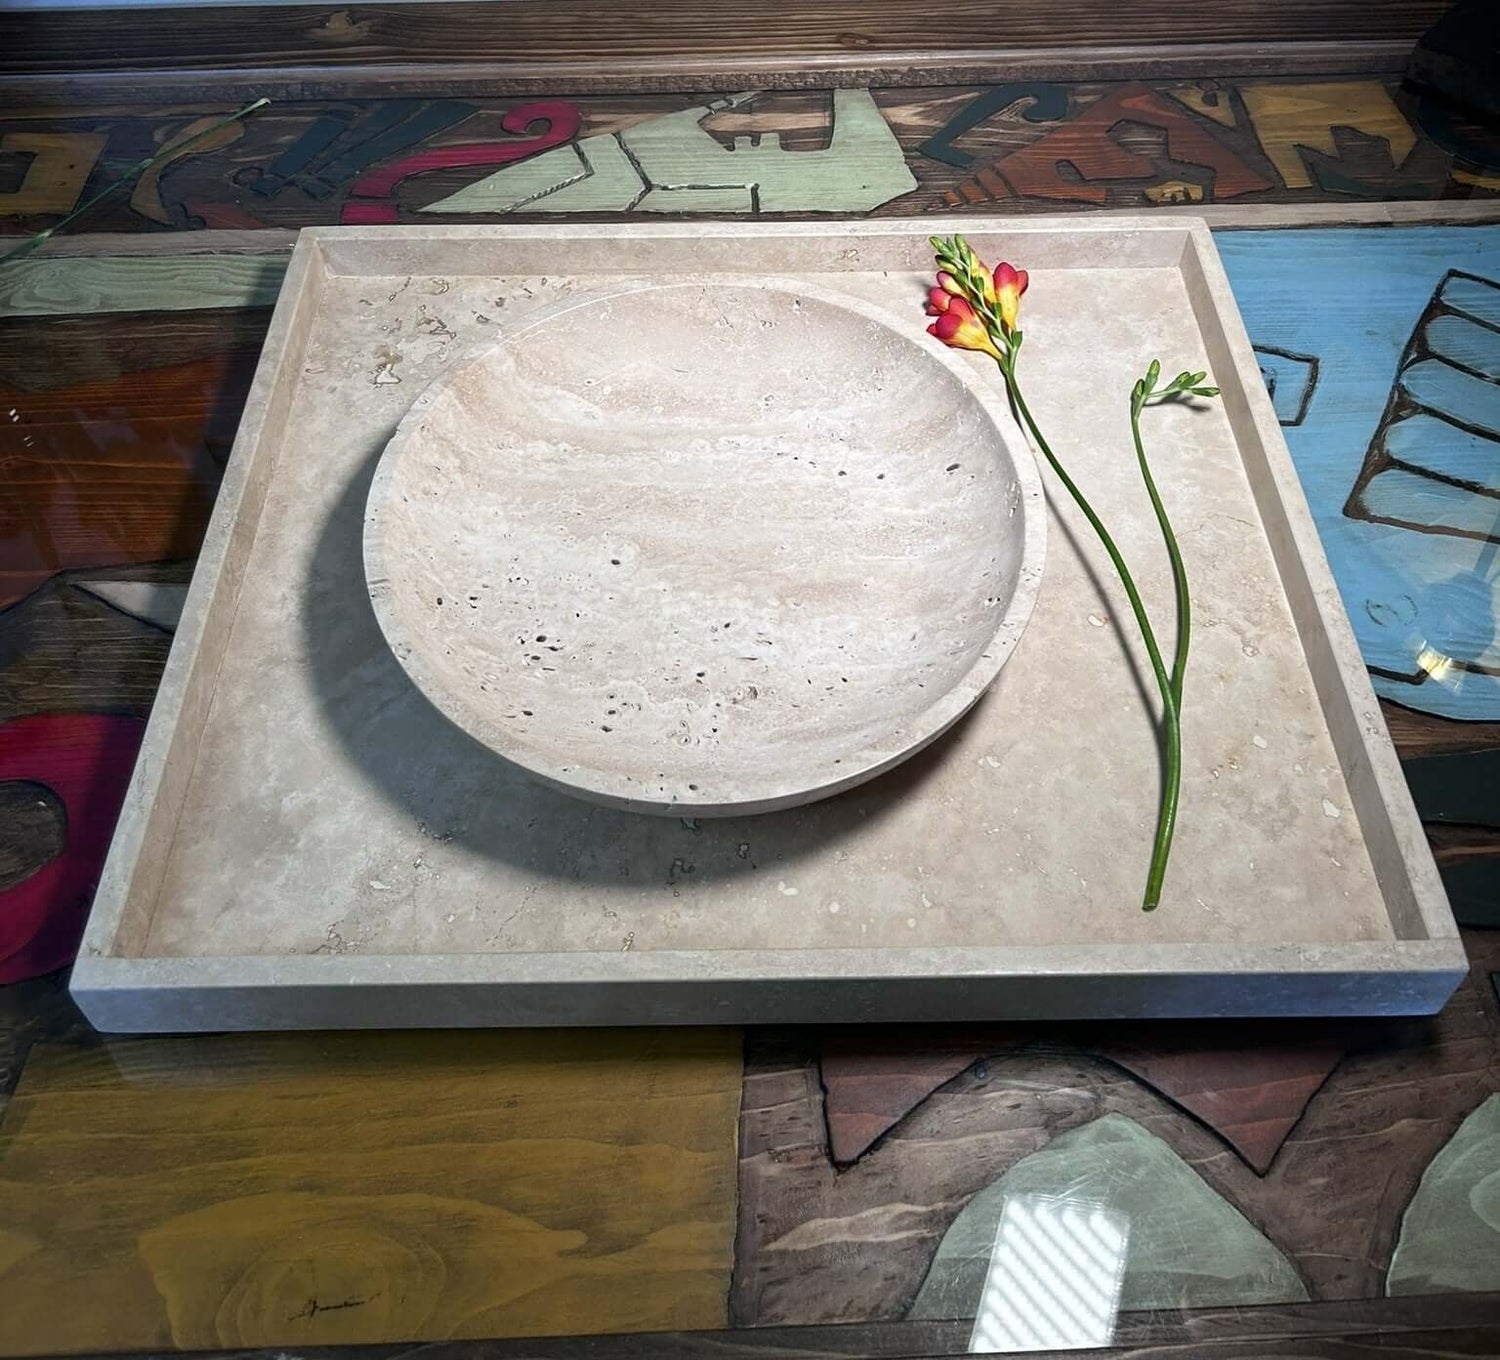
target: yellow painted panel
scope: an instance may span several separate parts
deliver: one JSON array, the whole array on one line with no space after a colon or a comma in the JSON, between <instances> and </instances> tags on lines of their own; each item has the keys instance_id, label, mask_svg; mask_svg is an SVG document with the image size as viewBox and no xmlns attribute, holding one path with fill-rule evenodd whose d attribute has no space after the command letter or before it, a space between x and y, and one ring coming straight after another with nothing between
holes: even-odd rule
<instances>
[{"instance_id":1,"label":"yellow painted panel","mask_svg":"<svg viewBox=\"0 0 1500 1360\"><path fill-rule=\"evenodd\" d=\"M37 1048L0 1126L0 1354L163 1348L298 1347L344 1343L723 1327L732 1261L740 1058L738 1035L715 1031L536 1032L259 1035L122 1041L94 1050Z\"/></svg>"},{"instance_id":2,"label":"yellow painted panel","mask_svg":"<svg viewBox=\"0 0 1500 1360\"><path fill-rule=\"evenodd\" d=\"M1241 84L1240 91L1264 149L1289 189L1309 188L1313 184L1297 147L1302 146L1331 155L1338 154L1331 128L1348 127L1389 141L1393 163L1398 167L1416 144L1416 135L1383 84L1376 81L1343 81L1311 84Z\"/></svg>"},{"instance_id":3,"label":"yellow painted panel","mask_svg":"<svg viewBox=\"0 0 1500 1360\"><path fill-rule=\"evenodd\" d=\"M0 151L32 156L18 189L0 195L0 216L27 216L41 214L67 214L75 206L106 142L105 134L82 132L16 132L0 134Z\"/></svg>"}]
</instances>

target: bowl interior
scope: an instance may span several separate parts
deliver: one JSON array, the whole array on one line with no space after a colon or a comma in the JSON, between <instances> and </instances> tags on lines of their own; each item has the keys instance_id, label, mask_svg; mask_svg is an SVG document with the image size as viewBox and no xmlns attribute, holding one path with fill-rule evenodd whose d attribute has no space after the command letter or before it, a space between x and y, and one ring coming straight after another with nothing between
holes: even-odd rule
<instances>
[{"instance_id":1,"label":"bowl interior","mask_svg":"<svg viewBox=\"0 0 1500 1360\"><path fill-rule=\"evenodd\" d=\"M573 791L621 806L711 814L788 806L857 782L925 744L984 691L1023 628L1041 565L1040 491L1029 451L1013 452L997 420L997 398L966 379L961 363L921 335L915 312L907 334L878 310L798 285L693 281L579 300L469 360L421 396L384 454L371 494L365 544L372 599L389 641L416 682L448 717L504 756Z\"/></svg>"}]
</instances>

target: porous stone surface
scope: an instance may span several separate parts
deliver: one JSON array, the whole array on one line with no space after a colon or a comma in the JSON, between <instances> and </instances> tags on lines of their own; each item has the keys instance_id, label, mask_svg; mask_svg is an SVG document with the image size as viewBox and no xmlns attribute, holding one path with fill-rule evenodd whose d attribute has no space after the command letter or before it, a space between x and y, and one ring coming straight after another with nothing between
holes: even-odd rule
<instances>
[{"instance_id":1,"label":"porous stone surface","mask_svg":"<svg viewBox=\"0 0 1500 1360\"><path fill-rule=\"evenodd\" d=\"M997 387L889 314L805 282L699 280L600 295L567 305L451 372L418 398L376 468L365 526L365 563L374 610L398 660L438 709L485 745L559 787L616 807L694 816L762 812L806 802L864 781L924 746L977 700L1012 651L1030 615L1044 566L1044 508L1035 460L1006 413Z\"/></svg>"},{"instance_id":2,"label":"porous stone surface","mask_svg":"<svg viewBox=\"0 0 1500 1360\"><path fill-rule=\"evenodd\" d=\"M1030 624L990 691L934 745L858 789L799 808L745 818L663 818L602 807L539 785L437 712L393 656L367 598L362 535L373 472L396 429L427 385L564 303L662 281L646 262L673 244L596 244L614 272L462 270L476 247L442 238L382 243L389 267L321 276L295 384L265 436L268 488L258 520L235 527L233 614L214 635L212 696L173 779L184 784L170 834L151 845L151 872L114 949L146 959L310 955L427 956L437 978L454 956L581 951L636 954L684 950L916 950L957 962L967 949L1012 946L1212 944L1225 970L1261 946L1290 946L1309 958L1328 945L1395 938L1239 444L1233 415L1222 403L1152 409L1144 422L1154 471L1174 519L1193 588L1195 626L1185 702L1184 786L1177 842L1161 910L1139 911L1160 783L1150 675L1123 595L1082 518L1049 476L1047 570ZM1188 281L1175 262L1146 263L1135 234L1111 228L1087 268L1070 264L1071 238L1011 241L1011 258L1032 268L1022 369L1031 408L1117 537L1170 650L1172 575L1131 448L1127 393L1154 356L1170 371L1210 366ZM838 267L809 270L813 283L907 317L907 336L922 344L923 241L916 234L907 265L863 242L829 247ZM794 250L762 242L744 248L777 277L797 273ZM960 355L978 382L996 382L990 360ZM421 263L445 248L449 264Z\"/></svg>"}]
</instances>

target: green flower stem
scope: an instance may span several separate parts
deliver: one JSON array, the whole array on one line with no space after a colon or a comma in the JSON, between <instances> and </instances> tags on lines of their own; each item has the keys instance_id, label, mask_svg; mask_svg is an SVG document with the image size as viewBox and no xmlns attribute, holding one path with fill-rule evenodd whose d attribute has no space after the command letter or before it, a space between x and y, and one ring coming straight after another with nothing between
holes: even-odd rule
<instances>
[{"instance_id":1,"label":"green flower stem","mask_svg":"<svg viewBox=\"0 0 1500 1360\"><path fill-rule=\"evenodd\" d=\"M1175 828L1181 781L1180 674L1174 669L1175 680L1168 675L1150 622L1132 576L1116 544L1095 511L1060 463L1027 407L1014 371L1015 347L998 363L1020 416L1057 477L1084 514L1106 550L1122 582L1139 627L1162 698L1166 756L1166 767L1158 824L1142 909L1152 912L1159 904ZM1185 626L1178 640L1179 659L1185 664L1187 632ZM1165 517L1147 473L1148 486L1165 528ZM1171 552L1175 553L1175 541L1167 530ZM1186 594L1179 576L1179 601Z\"/></svg>"},{"instance_id":2,"label":"green flower stem","mask_svg":"<svg viewBox=\"0 0 1500 1360\"><path fill-rule=\"evenodd\" d=\"M1150 395L1138 388L1139 395L1133 395L1131 402L1131 425L1139 466L1167 548L1175 585L1178 622L1178 631L1171 675L1171 685L1180 712L1182 704L1183 680L1188 657L1191 629L1191 606L1185 569L1177 540L1161 500L1146 458L1139 423L1140 415Z\"/></svg>"}]
</instances>

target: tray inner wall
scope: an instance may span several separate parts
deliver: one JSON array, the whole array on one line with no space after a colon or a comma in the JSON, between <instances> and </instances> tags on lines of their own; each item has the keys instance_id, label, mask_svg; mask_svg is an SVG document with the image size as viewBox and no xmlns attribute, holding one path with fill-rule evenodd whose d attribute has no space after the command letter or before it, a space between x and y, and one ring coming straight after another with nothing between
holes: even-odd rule
<instances>
[{"instance_id":1,"label":"tray inner wall","mask_svg":"<svg viewBox=\"0 0 1500 1360\"><path fill-rule=\"evenodd\" d=\"M147 936L132 956L384 954L1103 943L1323 943L1392 940L1392 931L1228 420L1221 408L1156 408L1146 419L1152 462L1172 510L1193 584L1197 624L1187 686L1183 815L1167 901L1154 917L1137 910L1154 815L1157 757L1145 707L1149 680L1119 587L1091 565L1101 557L1076 511L1052 492L1047 571L1034 619L994 690L947 739L865 789L792 813L693 824L602 810L531 785L428 707L388 653L365 598L360 549L365 494L379 452L422 387L469 352L566 297L631 281L617 266L607 277L559 273L509 278L393 273L327 277L288 416L265 440L277 462ZM1181 269L1167 263L1114 267L1036 269L1026 303L1026 377L1032 406L1112 527L1168 637L1171 577L1130 448L1126 394L1153 356L1170 371L1208 363ZM851 268L816 280L884 306L919 335L921 275ZM733 262L737 274L758 263L749 241ZM961 458L934 430L934 458ZM705 411L712 411L712 357L705 362Z\"/></svg>"}]
</instances>

